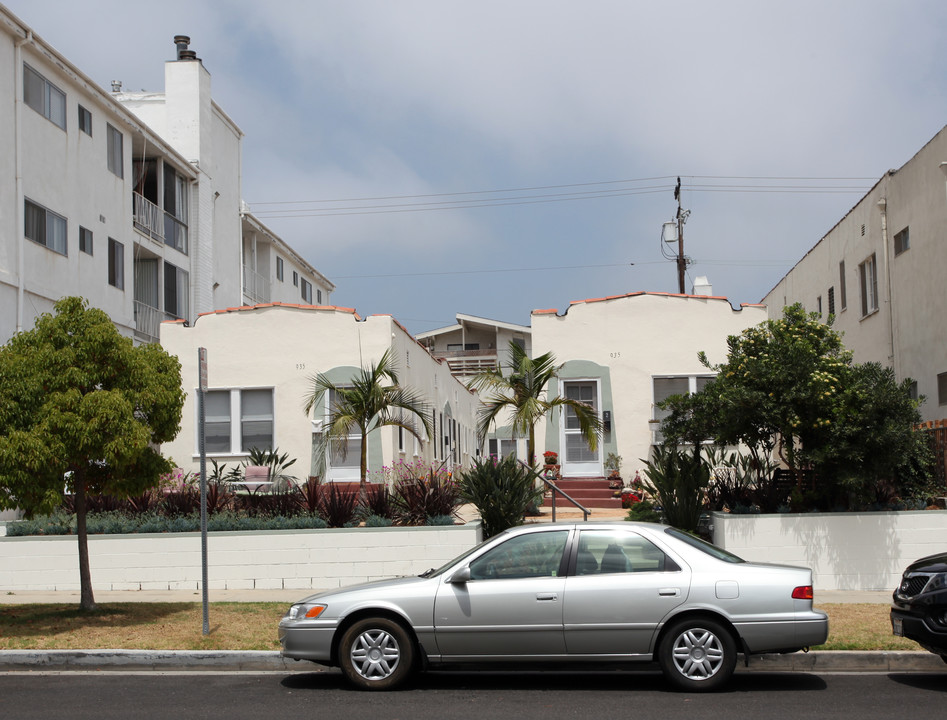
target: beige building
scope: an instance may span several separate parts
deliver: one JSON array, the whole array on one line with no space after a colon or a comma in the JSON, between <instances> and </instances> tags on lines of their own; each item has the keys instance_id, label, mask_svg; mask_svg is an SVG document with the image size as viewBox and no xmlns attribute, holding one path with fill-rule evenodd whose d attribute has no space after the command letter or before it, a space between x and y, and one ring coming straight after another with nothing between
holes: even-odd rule
<instances>
[{"instance_id":1,"label":"beige building","mask_svg":"<svg viewBox=\"0 0 947 720\"><path fill-rule=\"evenodd\" d=\"M913 378L917 394L927 397L920 410L925 421L947 418L947 327L942 320L947 316L947 294L944 287L947 264L947 130L943 129L901 168L889 171L789 272L763 299L772 317L779 317L784 306L797 302L826 319L834 314L834 327L844 333L844 344L853 351L855 362L873 361L892 368L899 379Z\"/></svg>"},{"instance_id":2,"label":"beige building","mask_svg":"<svg viewBox=\"0 0 947 720\"><path fill-rule=\"evenodd\" d=\"M297 461L289 471L301 480L316 474L329 481L358 481L361 438L350 437L346 458L331 457L327 468L320 468L313 453L324 421L324 409L307 414L303 411L305 395L311 393L314 376L321 373L341 384L390 350L402 384L422 393L432 408L433 437L422 443L395 427L383 427L368 435L369 470L376 473L398 461L466 467L477 454L476 425L477 396L456 379L445 362L434 359L392 316L376 315L362 320L352 309L274 304L230 309L202 315L193 326L170 322L161 325L161 345L181 361L183 385L187 393L180 434L161 450L179 466L196 471L199 457L196 391L198 383L198 348L207 348L208 388L205 403L207 457L232 468L247 459L251 447L278 449Z\"/></svg>"},{"instance_id":3,"label":"beige building","mask_svg":"<svg viewBox=\"0 0 947 720\"><path fill-rule=\"evenodd\" d=\"M670 395L697 391L714 375L698 361L698 352L704 351L712 364L726 361L728 337L766 320L766 308L748 304L735 311L726 298L700 295L682 295L641 292L626 295L573 302L564 314L553 310L537 310L532 313L533 356L551 351L563 366L559 374L559 386L551 391L592 404L599 412L606 428L598 450L590 451L570 414L552 413L537 430L537 454L549 449L558 452L563 478L603 477L605 459L612 453L622 458L622 475L628 481L650 456L652 444L660 442L657 423L664 415L655 405Z\"/></svg>"}]
</instances>

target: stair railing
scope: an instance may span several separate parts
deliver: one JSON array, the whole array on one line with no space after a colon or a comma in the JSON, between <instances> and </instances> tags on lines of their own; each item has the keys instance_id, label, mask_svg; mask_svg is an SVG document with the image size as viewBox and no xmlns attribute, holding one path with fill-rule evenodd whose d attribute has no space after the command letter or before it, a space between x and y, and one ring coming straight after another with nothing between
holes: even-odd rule
<instances>
[{"instance_id":1,"label":"stair railing","mask_svg":"<svg viewBox=\"0 0 947 720\"><path fill-rule=\"evenodd\" d=\"M520 459L520 464L536 474L543 482L548 490L552 490L552 522L556 522L556 495L559 494L578 509L583 512L583 521L588 521L588 517L592 511L582 505L561 489L541 472L537 472Z\"/></svg>"}]
</instances>

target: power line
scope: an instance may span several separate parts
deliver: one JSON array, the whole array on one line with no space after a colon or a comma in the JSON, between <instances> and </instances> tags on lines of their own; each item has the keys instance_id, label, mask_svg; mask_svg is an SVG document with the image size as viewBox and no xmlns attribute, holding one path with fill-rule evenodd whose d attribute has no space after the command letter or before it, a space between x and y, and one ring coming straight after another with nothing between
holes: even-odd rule
<instances>
[{"instance_id":1,"label":"power line","mask_svg":"<svg viewBox=\"0 0 947 720\"><path fill-rule=\"evenodd\" d=\"M648 182L669 180L669 175L646 178L462 192L379 196L325 200L276 201L252 204L254 215L261 218L288 218L421 212L565 202L658 193L670 190L674 184L639 185ZM690 192L825 194L865 193L871 186L846 184L858 181L874 181L874 178L840 177L747 176L697 176L684 176L691 180L719 181L751 181L756 184L737 183L695 182L684 185L683 189ZM600 189L550 193L540 191L595 187ZM637 187L609 188L605 186L638 183ZM508 193L538 193L512 196ZM456 198L433 201L429 198ZM335 206L324 207L330 203L339 203Z\"/></svg>"}]
</instances>

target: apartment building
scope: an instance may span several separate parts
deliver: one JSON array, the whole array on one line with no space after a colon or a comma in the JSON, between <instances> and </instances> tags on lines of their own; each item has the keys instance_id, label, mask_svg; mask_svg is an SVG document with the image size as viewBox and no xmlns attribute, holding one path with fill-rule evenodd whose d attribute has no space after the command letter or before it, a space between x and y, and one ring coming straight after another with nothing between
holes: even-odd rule
<instances>
[{"instance_id":1,"label":"apartment building","mask_svg":"<svg viewBox=\"0 0 947 720\"><path fill-rule=\"evenodd\" d=\"M834 316L834 327L844 334L844 344L853 351L855 362L877 362L893 369L899 379L912 378L916 394L926 398L920 409L924 421L947 418L947 328L942 321L947 315L947 292L943 289L947 270L947 130L945 126L901 168L887 172L829 232L782 278L763 300L771 317L779 317L784 306L797 302L826 319Z\"/></svg>"},{"instance_id":2,"label":"apartment building","mask_svg":"<svg viewBox=\"0 0 947 720\"><path fill-rule=\"evenodd\" d=\"M458 313L454 325L417 334L417 340L429 350L433 356L446 361L454 375L464 381L468 381L479 372L495 369L507 361L509 342L516 342L529 354L531 350L531 327Z\"/></svg>"},{"instance_id":3,"label":"apartment building","mask_svg":"<svg viewBox=\"0 0 947 720\"><path fill-rule=\"evenodd\" d=\"M80 295L107 312L121 332L139 342L157 342L159 323L170 318L193 322L199 313L243 304L279 300L328 303L334 285L250 215L241 201L241 130L211 98L211 75L183 36L174 37L173 59L165 63L165 91L128 93L117 83L107 92L6 9L0 5L0 199L0 344L21 330L26 330L63 295Z\"/></svg>"}]
</instances>

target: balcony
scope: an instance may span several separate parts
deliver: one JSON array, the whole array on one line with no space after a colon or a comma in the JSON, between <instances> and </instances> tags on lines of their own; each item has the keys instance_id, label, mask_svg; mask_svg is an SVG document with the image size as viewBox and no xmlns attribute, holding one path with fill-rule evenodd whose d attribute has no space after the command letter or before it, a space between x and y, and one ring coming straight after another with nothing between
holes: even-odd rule
<instances>
[{"instance_id":1,"label":"balcony","mask_svg":"<svg viewBox=\"0 0 947 720\"><path fill-rule=\"evenodd\" d=\"M165 211L142 195L136 192L133 195L133 221L137 230L187 255L188 249L187 225L170 213Z\"/></svg>"},{"instance_id":2,"label":"balcony","mask_svg":"<svg viewBox=\"0 0 947 720\"><path fill-rule=\"evenodd\" d=\"M144 342L155 343L159 342L159 329L160 323L166 320L173 320L177 317L140 301L134 301L135 331L136 337Z\"/></svg>"},{"instance_id":3,"label":"balcony","mask_svg":"<svg viewBox=\"0 0 947 720\"><path fill-rule=\"evenodd\" d=\"M136 228L140 231L156 240L163 242L165 230L164 226L163 211L156 205L136 191L133 195L133 222Z\"/></svg>"},{"instance_id":4,"label":"balcony","mask_svg":"<svg viewBox=\"0 0 947 720\"><path fill-rule=\"evenodd\" d=\"M445 359L452 373L455 377L471 377L481 372L492 370L498 368L498 357L495 348L485 350L465 350L432 352L433 356L438 359Z\"/></svg>"},{"instance_id":5,"label":"balcony","mask_svg":"<svg viewBox=\"0 0 947 720\"><path fill-rule=\"evenodd\" d=\"M268 278L261 274L247 267L243 267L244 289L244 294L245 304L252 305L270 302L270 284Z\"/></svg>"}]
</instances>

